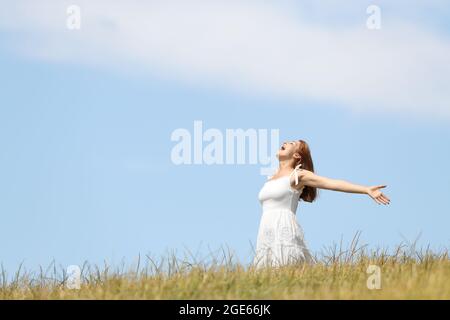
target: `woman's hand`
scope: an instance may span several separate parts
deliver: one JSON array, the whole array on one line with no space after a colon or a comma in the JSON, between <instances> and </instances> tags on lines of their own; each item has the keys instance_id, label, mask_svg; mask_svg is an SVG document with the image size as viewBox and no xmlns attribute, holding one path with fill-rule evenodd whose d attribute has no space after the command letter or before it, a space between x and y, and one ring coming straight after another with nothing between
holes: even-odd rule
<instances>
[{"instance_id":1,"label":"woman's hand","mask_svg":"<svg viewBox=\"0 0 450 320\"><path fill-rule=\"evenodd\" d=\"M376 186L372 186L367 188L367 194L379 204L384 204L386 205L390 203L390 199L382 193L379 189L384 188L387 186L385 185L380 185Z\"/></svg>"}]
</instances>

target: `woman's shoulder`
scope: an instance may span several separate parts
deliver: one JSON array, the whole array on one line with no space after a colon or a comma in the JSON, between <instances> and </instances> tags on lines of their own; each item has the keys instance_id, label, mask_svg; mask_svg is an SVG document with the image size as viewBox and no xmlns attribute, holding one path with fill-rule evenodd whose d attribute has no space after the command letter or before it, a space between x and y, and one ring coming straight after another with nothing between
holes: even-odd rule
<instances>
[{"instance_id":1,"label":"woman's shoulder","mask_svg":"<svg viewBox=\"0 0 450 320\"><path fill-rule=\"evenodd\" d=\"M305 179L312 174L314 174L313 172L306 169L300 168L298 168L293 175L293 177L291 177L291 184L295 189L300 190L305 187Z\"/></svg>"}]
</instances>

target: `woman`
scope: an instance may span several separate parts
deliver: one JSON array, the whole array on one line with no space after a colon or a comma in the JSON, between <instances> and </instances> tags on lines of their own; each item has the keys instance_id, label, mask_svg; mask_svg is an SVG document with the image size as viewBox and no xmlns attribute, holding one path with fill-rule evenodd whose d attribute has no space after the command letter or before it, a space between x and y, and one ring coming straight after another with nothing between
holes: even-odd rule
<instances>
[{"instance_id":1,"label":"woman","mask_svg":"<svg viewBox=\"0 0 450 320\"><path fill-rule=\"evenodd\" d=\"M379 204L389 204L391 200L379 190L387 185L381 185L369 187L355 184L342 180L337 180L319 176L314 173L314 168L309 147L304 140L284 142L277 153L279 168L277 173L266 182L259 193L259 197L263 210L257 238L256 253L252 264L258 268L265 266L277 266L299 262L314 263L314 259L308 250L304 240L303 232L296 220L295 212L300 199L309 202L313 202L317 195L317 188L353 193L367 194Z\"/></svg>"}]
</instances>

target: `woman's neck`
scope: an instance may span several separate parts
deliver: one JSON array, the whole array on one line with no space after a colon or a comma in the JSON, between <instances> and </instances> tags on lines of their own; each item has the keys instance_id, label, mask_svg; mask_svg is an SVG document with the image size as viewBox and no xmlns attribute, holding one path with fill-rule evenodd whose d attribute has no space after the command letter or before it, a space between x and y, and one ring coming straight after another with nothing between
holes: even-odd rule
<instances>
[{"instance_id":1,"label":"woman's neck","mask_svg":"<svg viewBox=\"0 0 450 320\"><path fill-rule=\"evenodd\" d=\"M290 173L294 168L294 166L291 160L280 160L279 163L279 168L277 174Z\"/></svg>"}]
</instances>

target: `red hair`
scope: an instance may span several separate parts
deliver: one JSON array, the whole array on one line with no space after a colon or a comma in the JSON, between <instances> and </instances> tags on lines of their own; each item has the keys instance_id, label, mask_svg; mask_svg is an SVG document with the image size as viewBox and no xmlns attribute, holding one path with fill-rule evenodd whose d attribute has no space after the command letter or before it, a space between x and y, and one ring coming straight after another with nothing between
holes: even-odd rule
<instances>
[{"instance_id":1,"label":"red hair","mask_svg":"<svg viewBox=\"0 0 450 320\"><path fill-rule=\"evenodd\" d=\"M295 165L301 164L301 168L309 171L314 172L314 167L310 149L308 144L303 140L298 140L300 143L298 149L295 151L300 154L301 158ZM302 199L307 202L312 202L316 199L317 195L317 188L313 187L305 186L301 194L299 199Z\"/></svg>"}]
</instances>

